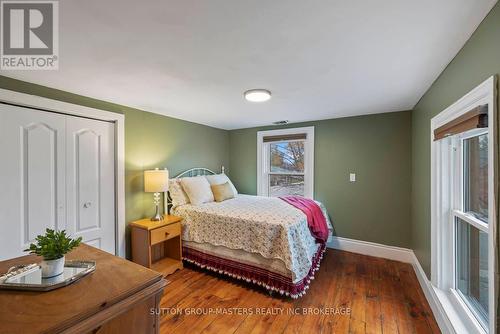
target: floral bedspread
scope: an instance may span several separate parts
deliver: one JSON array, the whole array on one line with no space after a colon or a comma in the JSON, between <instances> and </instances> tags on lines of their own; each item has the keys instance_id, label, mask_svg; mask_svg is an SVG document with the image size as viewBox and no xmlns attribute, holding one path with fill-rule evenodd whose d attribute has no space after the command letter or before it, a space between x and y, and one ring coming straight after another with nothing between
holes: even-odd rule
<instances>
[{"instance_id":1,"label":"floral bedspread","mask_svg":"<svg viewBox=\"0 0 500 334\"><path fill-rule=\"evenodd\" d=\"M282 260L287 268L297 277L301 278L306 276L311 266L315 250L315 238L310 234L306 216L303 212L278 198L274 198L245 195L238 195L233 199L227 200L219 203L215 202L198 205L186 204L175 208L173 214L183 217L182 240L212 244L259 254L266 258ZM331 224L326 210L322 204L318 202L326 218L329 229L331 229Z\"/></svg>"}]
</instances>

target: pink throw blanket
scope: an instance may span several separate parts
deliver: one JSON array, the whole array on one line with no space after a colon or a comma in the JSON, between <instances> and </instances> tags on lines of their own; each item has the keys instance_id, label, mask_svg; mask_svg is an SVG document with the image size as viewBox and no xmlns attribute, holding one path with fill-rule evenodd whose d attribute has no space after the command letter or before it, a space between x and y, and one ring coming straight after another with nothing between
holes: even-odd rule
<instances>
[{"instance_id":1,"label":"pink throw blanket","mask_svg":"<svg viewBox=\"0 0 500 334\"><path fill-rule=\"evenodd\" d=\"M319 205L313 200L297 196L288 196L279 198L298 209L302 211L306 215L309 228L312 234L316 239L317 243L326 243L329 234L327 225L325 217Z\"/></svg>"}]
</instances>

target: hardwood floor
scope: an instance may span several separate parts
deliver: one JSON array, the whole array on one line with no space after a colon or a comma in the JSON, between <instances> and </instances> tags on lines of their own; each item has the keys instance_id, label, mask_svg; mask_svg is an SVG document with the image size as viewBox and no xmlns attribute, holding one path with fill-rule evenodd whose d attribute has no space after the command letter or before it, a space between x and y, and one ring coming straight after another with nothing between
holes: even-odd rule
<instances>
[{"instance_id":1,"label":"hardwood floor","mask_svg":"<svg viewBox=\"0 0 500 334\"><path fill-rule=\"evenodd\" d=\"M275 295L271 296L264 290L242 282L202 271L190 266L168 277L171 282L166 288L161 303L161 333L180 333L184 334L207 333L380 333L440 333L439 329L410 264L393 261L346 252L328 249L322 262L321 267L305 296L296 300L284 298Z\"/></svg>"}]
</instances>

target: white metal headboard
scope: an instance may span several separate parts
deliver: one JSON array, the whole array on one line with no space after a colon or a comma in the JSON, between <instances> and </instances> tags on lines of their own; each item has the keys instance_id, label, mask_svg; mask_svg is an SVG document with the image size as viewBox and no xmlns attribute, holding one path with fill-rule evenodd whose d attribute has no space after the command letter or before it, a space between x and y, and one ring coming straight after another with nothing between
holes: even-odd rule
<instances>
[{"instance_id":1,"label":"white metal headboard","mask_svg":"<svg viewBox=\"0 0 500 334\"><path fill-rule=\"evenodd\" d=\"M194 167L180 173L176 176L173 178L177 179L183 177L192 177L196 176L213 175L217 174L217 173L207 168L201 167ZM164 192L164 213L167 214L168 212L169 205L171 204L171 200L170 196L168 192ZM221 173L224 174L225 172L225 167L221 165Z\"/></svg>"},{"instance_id":2,"label":"white metal headboard","mask_svg":"<svg viewBox=\"0 0 500 334\"><path fill-rule=\"evenodd\" d=\"M175 178L188 177L198 176L207 175L213 175L217 173L207 168L200 167L196 167L187 170L175 176ZM224 166L222 166L222 173L224 173Z\"/></svg>"}]
</instances>

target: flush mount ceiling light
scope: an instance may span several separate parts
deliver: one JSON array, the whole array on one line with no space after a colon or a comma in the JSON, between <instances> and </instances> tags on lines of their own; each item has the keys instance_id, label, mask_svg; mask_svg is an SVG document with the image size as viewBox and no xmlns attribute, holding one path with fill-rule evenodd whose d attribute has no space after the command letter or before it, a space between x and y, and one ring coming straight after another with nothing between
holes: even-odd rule
<instances>
[{"instance_id":1,"label":"flush mount ceiling light","mask_svg":"<svg viewBox=\"0 0 500 334\"><path fill-rule=\"evenodd\" d=\"M264 102L270 99L271 97L271 93L269 90L261 89L252 89L245 92L244 91L244 96L246 100L253 102Z\"/></svg>"}]
</instances>

